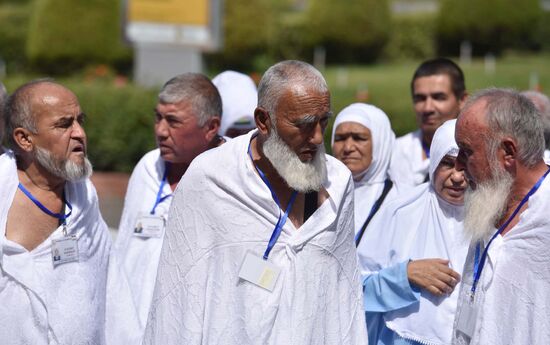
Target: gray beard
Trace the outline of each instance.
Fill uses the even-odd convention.
[[[302,162],[297,155],[278,135],[275,130],[272,129],[271,133],[263,145],[262,149],[265,155],[280,176],[285,180],[289,187],[299,192],[304,193],[321,190],[323,182],[327,179],[327,172],[325,158],[325,150],[323,145],[321,144],[315,156],[311,162]]]
[[[91,163],[86,156],[81,164],[76,163],[69,159],[57,159],[50,151],[36,146],[34,153],[34,158],[38,163],[41,166],[54,176],[61,178],[66,181],[75,182],[90,177],[93,171]]]
[[[512,184],[513,184],[513,177],[506,171],[495,165],[491,167],[494,176],[490,180],[477,184],[475,191],[468,187],[465,193],[464,200],[465,211],[464,226],[465,235],[471,236],[472,241],[476,242],[486,239],[495,232],[495,223],[502,217],[505,212]]]

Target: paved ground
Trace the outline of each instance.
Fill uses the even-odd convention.
[[[96,188],[99,200],[99,204],[102,215],[109,227],[114,238],[116,238],[116,230],[118,227],[124,202],[124,198],[129,178],[129,174],[124,173],[102,172],[94,172],[91,179]]]

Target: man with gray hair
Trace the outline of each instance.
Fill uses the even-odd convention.
[[[550,170],[543,160],[544,142],[541,117],[531,101],[515,91],[503,89],[490,89],[480,91],[468,100],[458,119],[455,135],[460,150],[457,163],[460,169],[464,169],[469,181],[470,186],[465,195],[465,214],[464,229],[473,239],[471,243],[462,275],[463,279],[453,333],[455,344],[547,344],[550,337],[550,321],[548,315],[550,280],[550,218],[547,213],[550,208],[550,180],[547,176]]]
[[[532,101],[542,117],[542,121],[544,130],[545,145],[545,149],[544,156],[545,162],[550,163],[550,98],[544,94],[540,92],[531,90],[521,92],[521,94],[525,96]]]
[[[113,257],[113,261],[118,261],[120,266],[112,269],[110,273],[110,282],[126,278],[130,290],[124,297],[122,288],[109,289],[117,292],[118,297],[109,299],[109,318],[113,318],[108,327],[114,334],[109,331],[109,335],[114,344],[118,343],[122,344],[139,343],[147,318],[152,297],[160,254],[164,239],[164,228],[172,198],[172,193],[194,158],[203,152],[222,143],[223,139],[218,134],[222,111],[222,101],[217,89],[206,76],[196,73],[186,73],[170,79],[163,87],[158,96],[158,102],[154,110],[155,122],[154,130],[158,147],[145,155],[136,166],[131,176],[126,195]],[[122,322],[129,324],[127,315],[136,313],[138,320],[138,331],[132,330],[124,334],[125,327],[117,327]],[[111,301],[119,306],[119,311],[111,313]],[[113,275],[123,275],[118,278]]]
[[[62,85],[46,80],[38,80],[23,85],[8,98],[5,109],[7,139],[11,149],[0,156],[0,273],[0,339],[3,344],[105,344],[105,314],[107,269],[111,240],[107,227],[99,212],[96,191],[88,178],[92,172],[92,167],[86,156],[87,149],[86,136],[82,124],[85,116],[75,95]]]
[[[257,129],[195,159],[174,195],[166,233],[167,244],[162,250],[154,295],[143,344],[225,344],[230,345],[261,344],[366,344],[367,340],[362,301],[362,291],[353,238],[353,183],[349,170],[340,162],[324,153],[323,134],[331,115],[329,90],[322,75],[309,64],[297,61],[285,61],[272,66],[264,75],[259,85],[258,104],[254,114]]]

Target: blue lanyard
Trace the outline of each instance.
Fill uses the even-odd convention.
[[[67,214],[55,213],[46,208],[43,204],[39,201],[20,183],[19,183],[18,187],[31,201],[45,213],[48,215],[58,219],[64,226],[66,223],[66,219],[71,215],[72,211],[72,205],[65,199],[65,195],[63,192],[63,201],[67,206],[69,208],[69,212]]]
[[[425,142],[421,139],[422,148],[423,148],[425,154],[428,159],[430,158],[430,151],[427,144],[425,144]]]
[[[473,275],[474,279],[471,290],[472,295],[474,295],[485,263],[489,247],[494,239],[506,228],[515,217],[521,208],[538,189],[550,171],[550,167],[546,172],[537,182],[532,188],[524,197],[520,203],[516,208],[512,214],[508,219],[495,233],[491,238],[488,243],[483,252],[480,259],[480,248],[481,244],[479,241],[476,246],[476,250],[474,260],[474,270]]]
[[[287,220],[290,211],[295,201],[297,195],[297,191],[293,191],[289,202],[287,206],[286,210],[281,217],[281,208],[280,203],[269,182],[260,168],[255,165],[251,152],[250,142],[248,148],[248,153],[255,168],[258,172],[261,178],[267,186],[271,193],[273,199],[276,203],[279,208],[279,218],[274,229],[265,252],[262,259],[267,260],[270,253],[278,239]]]
[[[168,198],[172,196],[172,193],[163,196],[162,193],[164,187],[167,181],[167,176],[169,169],[169,163],[165,161],[165,169],[161,183],[159,189],[157,193],[155,204],[150,212],[151,215],[154,215],[156,209],[158,205]]]

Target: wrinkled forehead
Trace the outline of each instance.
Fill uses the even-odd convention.
[[[278,111],[278,113],[285,112],[300,113],[308,115],[324,114],[325,113],[330,112],[330,93],[327,91],[321,91],[312,87],[308,87],[301,85],[295,85],[285,90],[279,99],[277,109],[283,111]]]

